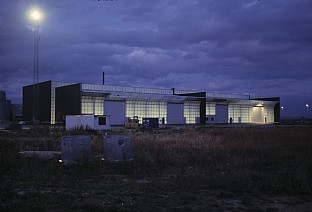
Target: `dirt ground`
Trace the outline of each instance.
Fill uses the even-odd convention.
[[[237,137],[248,143],[239,143],[239,152],[232,143],[228,144],[222,140],[216,145],[217,138],[228,140],[225,134],[229,129],[216,130],[212,128],[194,132],[198,140],[206,142],[210,139],[215,143],[206,147],[214,149],[210,152],[202,151],[203,146],[198,150],[189,151],[188,143],[181,145],[184,131],[180,131],[164,136],[158,130],[151,138],[149,132],[139,132],[140,138],[134,139],[134,161],[118,162],[101,161],[98,156],[92,163],[78,166],[64,166],[54,159],[46,161],[33,158],[26,159],[19,156],[18,152],[22,147],[31,149],[35,146],[57,150],[59,146],[53,147],[62,134],[50,133],[40,136],[21,133],[0,132],[0,211],[312,211],[311,179],[312,167],[310,152],[311,146],[311,130],[308,128],[303,131],[295,131],[301,134],[307,133],[301,138],[292,131],[285,135],[288,130],[279,132],[292,140],[291,135],[296,143],[291,140],[287,144],[282,141],[271,146],[271,137],[263,129],[252,132],[252,137],[255,141],[251,146],[248,138],[248,133],[233,129],[229,137]],[[257,143],[258,136],[265,136],[266,142]],[[223,172],[228,170],[233,174],[225,178]],[[285,175],[290,172],[294,174],[280,179],[278,175]],[[259,153],[257,147],[253,147],[258,144],[264,146]],[[287,190],[287,185],[291,186],[297,190]],[[271,167],[271,162],[274,158],[276,164]],[[244,178],[244,171],[251,176]],[[267,158],[275,155],[281,153],[278,157]],[[253,164],[260,164],[253,170]],[[261,170],[267,170],[265,174],[261,174]],[[235,172],[235,167],[242,169]],[[298,138],[305,142],[299,143]],[[155,138],[162,138],[158,142]],[[278,179],[285,180],[279,183]],[[146,143],[147,138],[152,139]],[[173,139],[178,139],[170,144]],[[243,158],[237,157],[244,154]],[[204,171],[198,170],[205,167]],[[212,157],[209,161],[206,157]],[[245,180],[251,181],[246,184]],[[284,145],[285,149],[280,151]]]
[[[169,174],[154,174],[134,175],[123,174],[121,170],[124,165],[121,165],[118,169],[119,174],[113,174],[111,170],[106,170],[96,171],[97,167],[89,168],[71,168],[57,167],[59,173],[42,175],[42,170],[35,171],[32,167],[28,174],[19,173],[15,172],[1,177],[1,201],[0,210],[3,211],[118,211],[312,211],[312,196],[306,195],[298,195],[280,194],[276,195],[258,192],[250,192],[231,191],[220,188],[207,188],[203,185],[194,183],[190,184],[185,183],[182,188],[179,176]],[[46,164],[48,167],[52,164]]]

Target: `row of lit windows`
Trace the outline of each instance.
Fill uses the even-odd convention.
[[[130,117],[137,116],[142,124],[142,118],[158,118],[160,123],[164,122],[166,125],[167,109],[167,102],[138,101],[134,101],[128,100],[130,101],[126,101],[126,117]],[[82,99],[82,114],[87,114],[104,115],[104,99],[97,97],[96,98],[83,96]],[[184,115],[187,124],[193,124],[199,122],[200,112],[200,102],[184,102]],[[215,107],[212,107],[212,105],[208,105],[211,106],[211,112],[215,113]]]
[[[236,123],[248,123],[252,122],[253,116],[253,108],[252,106],[240,105],[229,105],[228,108],[228,112],[229,122]]]
[[[166,124],[167,110],[167,102],[151,101],[138,101],[130,100],[126,102],[126,117],[138,116],[141,123],[143,118],[159,118],[159,122],[162,123],[164,119]],[[238,123],[248,123],[253,122],[253,106],[243,105],[228,105],[228,112],[229,122]],[[81,110],[82,114],[87,114],[104,115],[104,97],[96,97],[82,96],[82,108]],[[184,115],[187,124],[193,124],[199,122],[200,114],[200,102],[184,102]],[[265,107],[263,111],[264,121],[269,122],[274,122],[274,106],[270,107]],[[206,115],[216,115],[216,103],[206,103]],[[55,108],[55,103],[51,105],[51,113]],[[55,102],[55,101],[55,97],[50,100]],[[52,122],[52,116],[51,119]]]
[[[166,124],[167,109],[167,105],[166,102],[162,102],[144,101],[136,101],[128,100],[130,101],[126,101],[126,117],[130,117],[137,116],[139,119],[140,123],[142,123],[142,118],[158,118],[160,123],[162,124],[162,122],[164,119]]]
[[[128,100],[130,101],[126,101],[126,117],[130,117],[137,116],[139,117],[140,122],[142,122],[142,118],[159,118],[160,122],[162,122],[164,118],[166,124],[167,110],[167,102],[145,101],[134,101]],[[94,97],[82,96],[82,108],[81,110],[82,114],[87,114],[104,115],[104,97]],[[199,121],[200,113],[200,102],[184,102],[184,115],[187,124],[194,124]],[[206,115],[215,115],[215,103],[206,103]],[[240,115],[245,123],[249,121],[246,121],[244,116]]]
[[[239,105],[229,105],[228,108],[228,112],[229,122],[236,123],[247,123],[254,122],[254,108],[253,106]],[[262,120],[260,120],[258,121],[265,122],[274,122],[274,106],[267,106],[261,108],[262,110],[261,114]]]

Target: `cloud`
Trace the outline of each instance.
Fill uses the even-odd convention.
[[[250,93],[260,96],[276,95],[292,97],[296,94],[311,101],[312,79],[312,25],[312,1],[298,1],[278,0],[274,1],[262,0],[225,0],[217,1],[213,0],[143,1],[132,0],[106,1],[14,1],[2,0],[0,10],[0,56],[0,89],[9,89],[8,94],[15,101],[21,101],[20,89],[15,89],[11,86],[21,87],[32,82],[33,58],[33,26],[27,15],[30,8],[38,5],[44,13],[44,18],[40,23],[40,81],[51,80],[70,82],[102,83],[102,71],[106,72],[106,84],[171,88],[191,90],[245,93]]]

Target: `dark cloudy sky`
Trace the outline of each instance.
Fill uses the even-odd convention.
[[[254,97],[271,97],[280,96],[285,115],[308,115],[306,104],[312,105],[312,0],[160,0],[99,0],[43,0],[39,1],[15,0],[0,0],[0,89],[7,91],[7,97],[15,103],[22,103],[22,85],[33,84],[33,23],[29,16],[30,10],[35,7],[40,9],[44,16],[40,23],[40,81],[53,80],[58,81],[102,84],[102,71],[106,73],[106,84],[111,85],[137,86],[157,88],[170,88],[227,93],[247,93]]]

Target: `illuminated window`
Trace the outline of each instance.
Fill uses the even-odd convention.
[[[69,85],[71,83],[55,82],[51,82],[51,108],[50,115],[51,113],[50,122],[51,124],[55,124],[55,103],[56,93],[55,89],[58,87]]]
[[[215,110],[216,104],[214,103],[210,103],[206,102],[206,115],[215,115]]]
[[[81,111],[82,114],[89,114],[100,115],[104,115],[104,98],[102,97],[98,97],[82,96]]]
[[[104,115],[104,99],[100,97],[95,97],[94,102],[94,115]]]
[[[274,122],[274,106],[265,106],[264,109],[264,117],[266,118],[266,122]]]
[[[200,115],[200,102],[184,102],[184,116],[186,119],[186,124],[195,124],[197,118],[199,121]]]

